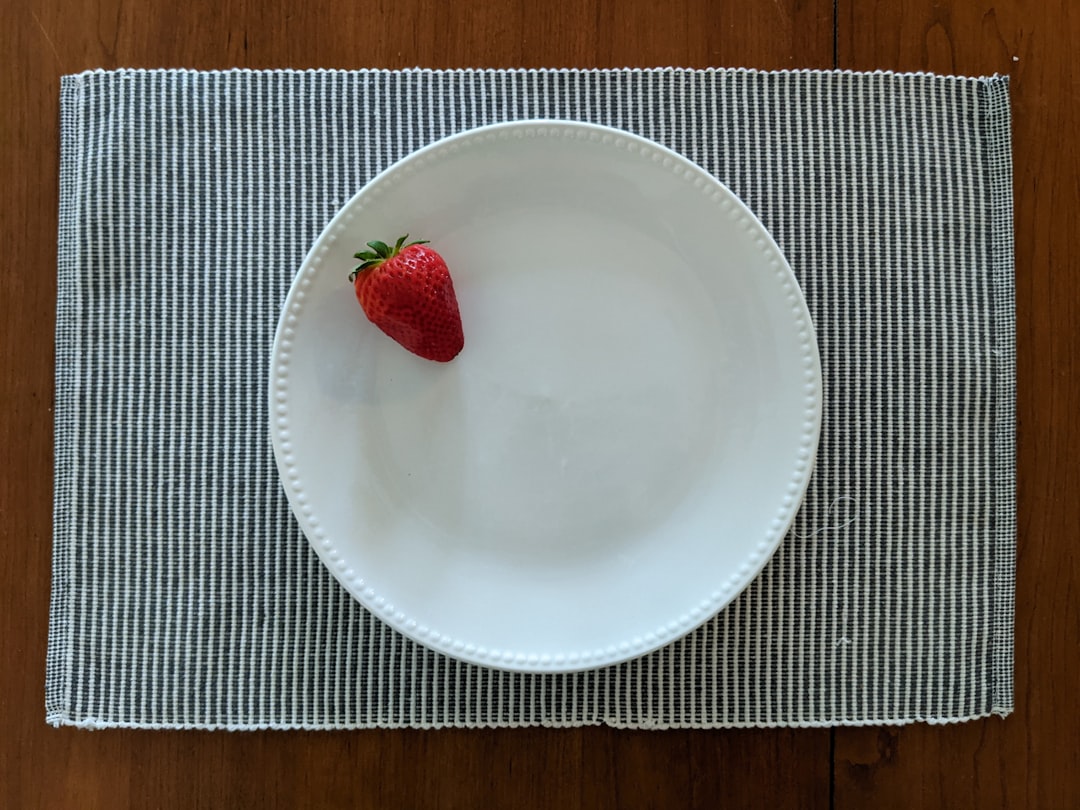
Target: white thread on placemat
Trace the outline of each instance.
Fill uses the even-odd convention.
[[[825,525],[808,534],[802,534],[794,530],[791,531],[791,535],[800,539],[810,539],[827,532],[840,530],[846,528],[854,523],[857,518],[857,514],[852,514],[842,522],[835,525]],[[827,508],[825,518],[827,522],[830,516],[840,503],[845,502],[853,504],[855,509],[858,510],[858,501],[854,497],[848,496],[840,496],[832,501]]]

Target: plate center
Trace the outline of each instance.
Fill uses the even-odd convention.
[[[698,482],[723,418],[716,389],[725,364],[717,359],[717,316],[693,269],[685,265],[676,248],[643,224],[601,214],[567,216],[565,209],[540,207],[522,214],[493,215],[478,230],[491,236],[482,251],[448,235],[442,242],[454,272],[467,333],[465,351],[447,367],[389,361],[377,373],[378,420],[373,423],[372,444],[379,448],[378,477],[397,504],[456,540],[495,552],[557,562],[562,548],[574,558],[591,551],[607,553],[613,544],[628,544],[660,525]],[[559,233],[562,250],[553,261],[551,244],[535,244],[539,234]]]

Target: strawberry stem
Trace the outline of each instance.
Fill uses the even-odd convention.
[[[429,240],[417,240],[406,244],[408,233],[397,240],[392,248],[384,242],[376,240],[366,243],[370,250],[355,253],[354,257],[362,262],[349,275],[349,281],[355,281],[358,274],[371,269],[394,257],[406,248],[415,245],[427,244]]]

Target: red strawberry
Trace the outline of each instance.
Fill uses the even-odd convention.
[[[385,333],[410,351],[426,359],[441,362],[452,360],[463,348],[464,339],[458,304],[447,265],[438,252],[426,247],[427,241],[418,241],[406,244],[407,235],[400,238],[393,247],[379,241],[368,242],[370,250],[356,253],[354,257],[363,261],[349,277],[354,284],[356,295],[368,319]]]

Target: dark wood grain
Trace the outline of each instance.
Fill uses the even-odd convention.
[[[44,724],[44,664],[50,574],[53,366],[57,205],[59,76],[96,67],[441,67],[726,65],[829,67],[833,56],[833,0],[779,0],[755,4],[684,0],[663,4],[643,0],[531,3],[520,0],[316,0],[310,3],[244,0],[25,2],[0,3],[0,30],[6,31],[0,97],[2,232],[6,263],[0,278],[0,448],[0,713],[0,808],[286,807],[702,807],[756,804],[818,808],[829,805],[829,731],[621,732],[612,729],[219,733],[56,730]]]
[[[923,726],[836,731],[836,807],[1024,807],[1059,808],[1080,807],[1080,546],[1076,543],[1080,481],[1080,380],[1075,373],[1080,356],[1080,253],[1076,248],[1080,207],[1080,108],[1077,104],[1075,43],[1080,39],[1080,7],[1072,0],[1049,0],[1039,3],[944,0],[843,0],[838,4],[839,66],[852,69],[888,68],[968,74],[1010,74],[1013,114],[1016,264],[1018,415],[1018,558],[1016,618],[1016,713],[1004,720],[995,719],[941,728]]]

